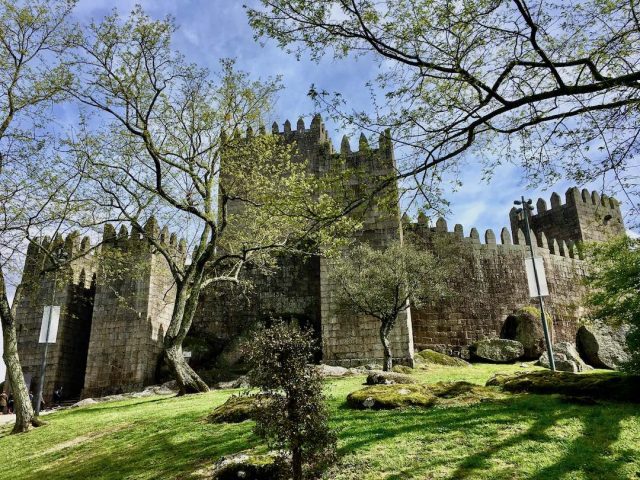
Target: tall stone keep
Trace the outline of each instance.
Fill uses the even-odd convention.
[[[88,251],[90,247],[88,237],[81,241],[77,234],[72,233],[65,238],[57,235],[52,241],[46,237],[28,247],[21,286],[15,298],[18,342],[18,350],[28,388],[35,393],[38,387],[44,351],[44,343],[39,343],[45,306],[60,306],[60,316],[55,343],[49,344],[46,357],[46,374],[43,396],[47,403],[56,388],[62,387],[65,396],[78,397],[83,388],[91,325],[95,284],[94,275],[96,264],[94,255],[87,254],[55,273],[47,270],[51,265],[43,251],[48,250],[57,255],[73,258],[82,250]]]
[[[156,371],[161,357],[164,334],[170,322],[175,296],[172,276],[165,258],[135,229],[130,235],[123,225],[117,235],[114,228],[109,225],[105,227],[100,266],[98,271],[91,332],[83,394],[84,397],[102,395],[135,390],[155,382]],[[183,254],[177,244],[175,234],[170,237],[167,230],[160,231],[155,219],[151,218],[144,227],[147,234],[160,239],[178,255]]]

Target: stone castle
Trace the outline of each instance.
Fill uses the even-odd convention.
[[[44,305],[61,305],[57,342],[48,346],[45,400],[51,396],[55,387],[62,386],[67,398],[87,397],[137,389],[156,382],[162,355],[162,341],[173,307],[172,279],[165,260],[138,233],[106,226],[99,256],[89,252],[57,272],[40,275],[45,259],[38,248],[29,248],[23,274],[23,294],[16,306],[20,355],[27,383],[35,390],[44,348],[38,341]],[[523,219],[513,209],[510,215],[511,232],[506,227],[497,235],[488,229],[481,238],[475,227],[466,234],[460,224],[451,231],[443,218],[431,226],[423,215],[415,222],[401,216],[397,200],[395,209],[369,208],[364,214],[359,239],[380,247],[409,231],[426,239],[440,233],[465,246],[465,268],[451,282],[458,294],[455,300],[436,302],[420,309],[411,309],[392,331],[392,351],[397,362],[412,365],[414,350],[428,348],[463,357],[470,344],[483,338],[498,336],[507,315],[530,303],[524,263],[529,248],[525,243]],[[352,367],[382,358],[376,320],[335,315],[332,306],[332,286],[329,281],[330,262],[320,257],[299,258],[281,255],[275,273],[269,276],[249,270],[245,274],[253,279],[254,288],[247,295],[204,290],[190,336],[199,348],[204,343],[214,356],[229,359],[234,343],[252,323],[273,317],[293,319],[313,329],[322,346],[321,362]],[[601,240],[625,231],[619,204],[615,199],[571,187],[563,199],[554,192],[549,205],[541,198],[537,203],[537,213],[532,216],[532,237],[536,254],[543,258],[550,295],[546,304],[554,318],[554,341],[573,340],[584,310],[581,304],[585,267],[576,247],[579,242]],[[348,137],[343,138],[339,152],[335,151],[320,116],[314,117],[308,130],[301,119],[294,130],[288,120],[282,132],[274,122],[271,133],[297,145],[297,156],[308,161],[310,170],[320,176],[340,161],[367,173],[354,183],[372,183],[394,171],[395,159],[390,139],[382,134],[377,149],[369,146],[366,138],[361,135],[358,151],[352,151]],[[43,239],[49,250],[61,249],[71,255],[91,250],[89,239],[71,235],[66,238]],[[178,257],[186,258],[186,243],[150,218],[144,230],[162,239]],[[127,268],[137,264],[135,273]]]

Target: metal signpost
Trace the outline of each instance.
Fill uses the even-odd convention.
[[[51,300],[51,305],[44,307],[43,316],[39,340],[39,343],[44,343],[44,349],[37,392],[33,399],[35,416],[39,415],[41,409],[46,369],[46,363],[49,343],[56,343],[58,326],[60,314],[60,306],[54,306],[57,280],[57,268],[53,276],[53,284]],[[67,259],[67,253],[61,249],[56,252],[57,262],[58,263]]]
[[[553,354],[553,349],[545,314],[543,296],[548,295],[548,291],[542,258],[535,258],[532,241],[530,235],[529,214],[533,209],[531,198],[526,202],[523,195],[520,201],[515,201],[514,204],[523,206],[517,210],[518,213],[523,212],[525,224],[525,241],[529,246],[531,258],[525,260],[525,264],[529,284],[530,296],[538,298],[540,307],[541,317],[542,324],[550,367],[552,371],[555,371],[555,360]],[[533,275],[529,274],[531,270]],[[531,288],[535,285],[535,289]]]

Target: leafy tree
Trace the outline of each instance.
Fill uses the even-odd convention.
[[[98,119],[90,118],[72,145],[90,165],[87,196],[114,212],[114,217],[130,224],[135,232],[145,237],[166,260],[174,280],[175,298],[171,320],[163,339],[167,362],[183,393],[206,391],[208,387],[183,359],[182,344],[191,326],[202,289],[211,284],[237,283],[246,262],[267,263],[273,251],[295,250],[306,241],[317,245],[334,237],[340,229],[342,211],[323,186],[324,181],[309,174],[306,163],[293,159],[293,148],[274,135],[267,135],[257,129],[280,85],[278,80],[255,81],[236,69],[232,61],[223,61],[215,79],[206,69],[186,62],[182,56],[171,49],[171,38],[176,27],[171,19],[153,20],[138,6],[127,19],[122,19],[115,13],[90,26],[86,35],[76,44],[77,83],[71,91],[78,100],[92,109],[105,126],[96,135],[89,126]],[[193,240],[186,247],[189,261],[161,240],[166,234],[158,228],[143,228],[151,216]],[[247,128],[247,136],[241,139],[238,127]]]
[[[392,353],[389,335],[401,314],[411,306],[418,307],[450,294],[448,287],[448,279],[454,274],[458,257],[448,240],[443,237],[436,240],[437,247],[432,251],[418,244],[394,242],[385,248],[375,249],[366,244],[361,244],[346,252],[342,258],[331,263],[330,280],[334,286],[332,297],[337,313],[365,315],[373,317],[380,322],[379,333],[384,355],[383,369],[389,372],[392,368]]]
[[[272,326],[258,331],[245,347],[248,363],[251,369],[249,374],[251,385],[260,389],[269,399],[259,411],[256,426],[257,434],[265,438],[273,448],[287,451],[291,456],[291,473],[294,480],[300,480],[304,478],[315,478],[335,459],[336,439],[335,435],[328,426],[328,416],[322,392],[322,379],[318,371],[310,363],[316,346],[310,332],[304,332],[294,325],[289,325],[281,321],[276,321]]]
[[[413,146],[417,161],[402,166],[401,177],[417,176],[419,186],[424,183],[426,172],[445,166],[463,154],[484,160],[487,174],[506,158],[526,166],[533,181],[553,181],[567,175],[581,184],[610,173],[611,187],[629,199],[629,206],[638,214],[640,187],[634,174],[639,153],[640,6],[636,0],[432,0],[261,0],[262,8],[248,8],[249,20],[257,35],[270,37],[298,56],[306,52],[315,60],[331,52],[339,59],[351,55],[367,55],[379,63],[381,73],[371,81],[375,111],[350,111],[342,98],[313,88],[310,93],[340,117],[374,131],[391,126],[397,141]]]
[[[12,271],[23,258],[26,247],[34,233],[48,229],[55,233],[70,206],[68,193],[73,184],[72,178],[55,171],[56,160],[50,157],[52,136],[46,127],[49,119],[47,113],[52,104],[63,99],[65,89],[71,81],[69,69],[63,58],[69,34],[67,19],[76,2],[72,0],[54,1],[27,0],[20,2],[0,0],[0,318],[3,329],[3,356],[15,400],[16,421],[13,433],[23,432],[41,423],[35,417],[24,380],[18,352],[15,319],[15,307],[22,293],[19,287],[10,306],[8,293]],[[54,222],[53,210],[57,212]]]
[[[587,247],[587,257],[591,265],[591,270],[587,279],[591,292],[588,298],[588,302],[594,309],[593,316],[615,325],[626,324],[630,325],[631,329],[627,336],[627,342],[632,356],[630,362],[624,367],[635,374],[640,371],[640,239],[633,239],[626,236],[621,236],[603,243],[593,244]]]

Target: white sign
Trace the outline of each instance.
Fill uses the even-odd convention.
[[[60,313],[60,306],[45,306],[44,309],[40,333],[39,343],[55,343],[56,341],[59,321]],[[47,330],[49,334],[47,339]]]
[[[549,294],[544,267],[543,261],[541,257],[535,257],[535,265],[537,273],[540,290],[539,293],[536,284],[533,266],[534,264],[531,258],[525,258],[525,265],[528,282],[530,297],[548,296]]]
[[[183,351],[183,358],[188,359],[190,359],[192,356],[192,352],[188,351]]]

